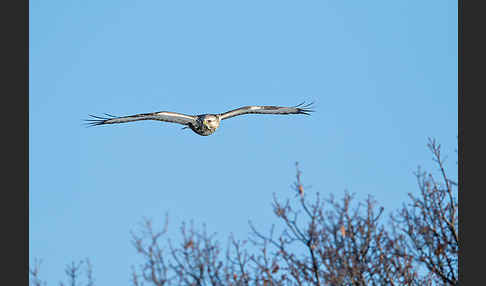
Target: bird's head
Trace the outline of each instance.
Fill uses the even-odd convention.
[[[209,115],[205,115],[203,119],[203,124],[208,128],[212,130],[216,130],[219,126],[220,122],[220,118],[216,115],[208,114]]]

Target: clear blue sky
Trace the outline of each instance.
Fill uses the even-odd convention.
[[[274,191],[282,199],[293,195],[290,188],[295,176],[295,161],[300,162],[304,184],[313,186],[309,191],[341,196],[345,189],[356,193],[359,199],[371,193],[388,211],[399,207],[417,187],[413,173],[419,165],[432,170],[432,157],[426,147],[427,137],[435,137],[443,146],[452,176],[457,179],[457,1],[117,1],[48,1],[30,0],[30,125],[29,258],[42,258],[41,277],[53,285],[64,278],[64,264],[89,257],[94,266],[97,285],[128,285],[130,266],[139,261],[128,235],[145,216],[160,226],[166,212],[170,215],[170,230],[175,234],[182,220],[207,224],[207,231],[247,238],[249,218],[262,230],[275,221],[270,205]],[[316,112],[311,116],[248,115],[225,120],[214,135],[202,137],[175,124],[145,121],[113,126],[86,128],[81,123],[90,114],[108,113],[122,115],[159,111],[174,111],[188,114],[217,113],[245,105],[294,105],[304,101],[316,101]]]

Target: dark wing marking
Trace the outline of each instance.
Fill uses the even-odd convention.
[[[315,111],[311,109],[314,103],[306,104],[304,102],[300,104],[292,107],[268,106],[247,106],[236,109],[220,114],[219,115],[221,120],[230,118],[236,116],[246,114],[281,114],[285,115],[292,114],[301,114],[310,115],[310,113]]]
[[[105,117],[90,115],[93,118],[85,120],[88,126],[95,126],[109,124],[122,123],[135,121],[142,120],[156,120],[187,125],[196,121],[197,116],[192,116],[178,113],[162,111],[161,112],[147,113],[139,114],[128,116],[119,117],[108,114],[105,113]]]

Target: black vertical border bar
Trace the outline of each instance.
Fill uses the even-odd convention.
[[[29,0],[24,0],[23,2],[25,6],[23,7],[24,17],[23,21],[25,25],[22,30],[22,35],[24,35],[24,39],[23,46],[25,47],[24,54],[24,59],[23,66],[25,67],[24,76],[25,83],[24,88],[25,99],[24,106],[25,110],[24,135],[24,140],[25,144],[24,148],[25,152],[25,168],[24,195],[25,195],[24,202],[25,213],[24,222],[24,230],[25,243],[24,241],[25,253],[24,255],[27,269],[26,286],[29,282],[29,271],[30,267],[29,258],[29,90],[29,41]]]
[[[29,174],[29,149],[28,138],[29,132],[28,117],[29,103],[28,99],[29,85],[29,71],[28,67],[29,51],[29,0],[19,1],[0,1],[0,49],[2,54],[0,67],[1,90],[2,130],[0,138],[2,142],[2,156],[1,161],[3,166],[1,174],[0,211],[1,233],[3,250],[2,285],[29,285],[29,238],[28,234],[29,212],[28,190],[29,186],[28,178]]]

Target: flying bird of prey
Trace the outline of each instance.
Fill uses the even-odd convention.
[[[306,105],[303,103],[291,107],[269,106],[247,106],[228,111],[228,112],[217,114],[188,115],[179,113],[164,111],[150,113],[146,113],[119,117],[108,114],[104,117],[90,115],[92,119],[86,119],[88,126],[94,126],[129,122],[141,120],[155,120],[176,123],[184,125],[186,126],[182,129],[188,128],[192,129],[194,132],[202,136],[207,136],[213,134],[219,126],[221,121],[222,120],[241,115],[248,114],[278,114],[282,115],[297,114],[301,114],[310,115],[312,103]]]

